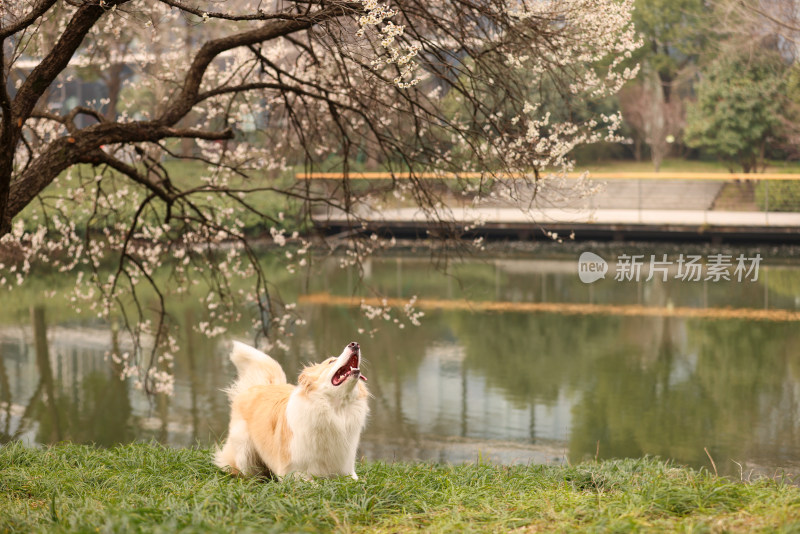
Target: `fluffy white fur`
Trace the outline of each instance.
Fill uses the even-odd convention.
[[[297,387],[287,383],[286,376],[278,363],[267,355],[242,343],[234,342],[230,358],[237,368],[238,378],[227,391],[231,402],[231,418],[227,440],[215,456],[215,462],[219,467],[244,476],[267,473],[282,477],[293,472],[302,477],[348,475],[357,480],[355,465],[356,452],[368,413],[368,392],[364,383],[366,379],[360,372],[361,355],[358,343],[350,343],[339,356],[305,368],[299,376]]]

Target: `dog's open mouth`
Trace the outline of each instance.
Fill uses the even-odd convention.
[[[355,376],[367,382],[367,378],[361,374],[359,366],[359,351],[354,351],[346,363],[336,371],[331,381],[334,386],[337,386],[343,383],[351,376]]]

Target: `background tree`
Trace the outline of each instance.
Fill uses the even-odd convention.
[[[660,78],[652,71],[646,68],[638,81],[628,84],[618,95],[625,122],[635,130],[636,159],[641,160],[640,150],[642,141],[650,147],[650,153],[655,172],[658,172],[664,159],[668,154],[671,144],[680,134],[685,122],[684,101],[673,95],[670,100],[666,101]]]
[[[634,22],[644,41],[642,48],[635,55],[658,75],[665,101],[670,102],[674,94],[673,87],[681,72],[692,64],[706,47],[708,39],[707,19],[711,13],[708,4],[701,0],[637,0],[634,13]]]
[[[790,62],[796,62],[798,54],[797,45],[800,41],[800,5],[796,2],[780,0],[716,0],[713,4],[717,21],[716,28],[735,41],[743,42],[762,41],[766,38],[771,40],[783,57]]]
[[[739,42],[759,42],[772,46],[789,66],[786,76],[786,91],[782,102],[783,110],[779,117],[782,123],[783,138],[777,140],[779,150],[792,160],[800,157],[800,67],[798,53],[800,42],[800,3],[775,0],[742,0],[735,2],[726,0],[719,2],[717,8],[727,35]]]
[[[5,247],[5,274],[0,279],[6,290],[22,282],[38,260],[57,270],[77,272],[76,298],[106,320],[114,313],[122,314],[136,348],[124,362],[123,374],[139,376],[145,388],[170,389],[169,363],[176,346],[169,329],[166,301],[194,285],[201,285],[207,317],[197,325],[209,335],[218,334],[248,306],[256,307],[261,331],[268,336],[286,332],[291,321],[263,269],[250,238],[264,232],[279,246],[294,240],[290,269],[305,263],[310,243],[295,231],[307,227],[313,210],[334,210],[349,216],[357,229],[361,209],[387,201],[411,201],[450,236],[463,234],[440,197],[444,186],[478,198],[528,180],[536,193],[541,169],[569,167],[569,153],[578,144],[618,140],[619,116],[550,115],[555,107],[566,109],[614,94],[637,70],[622,64],[637,46],[630,20],[631,2],[614,0],[503,1],[485,2],[398,0],[390,6],[373,1],[279,1],[269,5],[245,0],[225,3],[166,0],[27,0],[0,4],[0,147],[0,243]],[[110,74],[123,61],[133,71],[118,94],[146,96],[148,106],[120,102],[121,114],[89,102],[65,110],[47,92],[68,80],[82,64]],[[355,193],[349,175],[366,157],[394,178],[371,190]],[[323,190],[292,176],[296,169],[340,171],[344,177],[335,190]],[[382,242],[353,233],[346,263],[356,263]],[[421,179],[421,173],[478,171],[482,179],[449,182]],[[255,280],[249,291],[233,282],[237,277]],[[446,102],[460,102],[458,113],[445,113]],[[194,26],[189,39],[175,29]],[[170,281],[160,284],[157,270]]]
[[[782,137],[782,116],[786,91],[785,78],[788,66],[777,51],[756,46],[751,49],[734,48],[712,62],[704,71],[701,79],[697,86],[697,101],[689,109],[685,138],[688,145],[706,150],[726,162],[732,171],[734,165],[739,165],[744,172],[757,172],[763,165],[768,146]]]
[[[642,142],[649,147],[654,169],[658,171],[672,144],[667,141],[669,136],[678,139],[685,120],[686,99],[691,93],[692,73],[696,66],[697,58],[707,46],[709,32],[708,21],[711,10],[708,4],[702,0],[636,0],[633,17],[635,25],[645,44],[634,54],[634,59],[643,65],[643,75],[630,82],[619,96],[620,103],[626,123],[632,128],[637,160],[641,158],[640,150]]]

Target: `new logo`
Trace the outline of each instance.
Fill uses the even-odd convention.
[[[578,273],[580,280],[584,283],[592,283],[599,279],[604,278],[608,270],[608,264],[602,257],[592,252],[582,252],[579,258],[578,267]]]

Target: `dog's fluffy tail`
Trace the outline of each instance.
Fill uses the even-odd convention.
[[[245,391],[253,386],[286,384],[287,382],[285,374],[279,363],[266,354],[252,347],[234,340],[230,358],[236,367],[238,377],[231,387],[227,389],[228,395],[231,400],[239,393]]]

